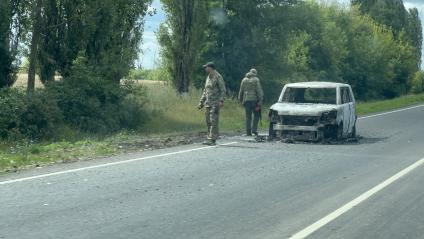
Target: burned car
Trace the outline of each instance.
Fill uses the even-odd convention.
[[[294,83],[285,85],[279,98],[278,102],[270,107],[269,116],[270,123],[269,134],[270,138],[280,138],[284,140],[303,141],[318,141],[326,139],[332,139],[339,140],[351,137],[356,137],[356,122],[357,120],[355,99],[351,87],[346,84],[326,82],[305,82],[303,83]]]

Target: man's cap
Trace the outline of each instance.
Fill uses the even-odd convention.
[[[203,68],[210,67],[214,69],[215,69],[215,66],[214,62],[207,62],[204,66],[203,64]]]
[[[249,71],[249,72],[256,76],[257,74],[257,70],[253,68]]]
[[[248,72],[245,77],[248,78],[250,78],[254,76],[254,74],[252,72]]]

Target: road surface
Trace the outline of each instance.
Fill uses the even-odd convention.
[[[289,144],[275,143],[252,143],[240,137],[224,139],[219,147],[204,147],[200,145],[191,145],[101,160],[59,165],[7,175],[0,177],[0,238],[15,239],[38,238],[42,239],[77,238],[191,239],[208,238],[248,239],[289,238],[405,238],[424,238],[424,159],[424,105],[405,110],[359,119],[357,132],[364,138],[358,143],[339,145]]]

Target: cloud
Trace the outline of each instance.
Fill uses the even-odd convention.
[[[143,39],[142,43],[140,47],[141,51],[137,60],[136,65],[140,65],[144,68],[149,69],[156,67],[156,62],[159,57],[160,46],[157,40],[156,34],[155,34],[158,30],[160,26],[166,19],[166,15],[159,0],[154,0],[149,7],[150,11],[154,9],[156,10],[156,14],[152,16],[148,15],[145,18],[145,31],[143,34]]]

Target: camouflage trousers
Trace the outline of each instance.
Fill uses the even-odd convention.
[[[220,107],[218,106],[214,106],[210,107],[206,107],[205,116],[207,126],[208,130],[208,139],[213,140],[217,140],[219,136],[219,121]]]

